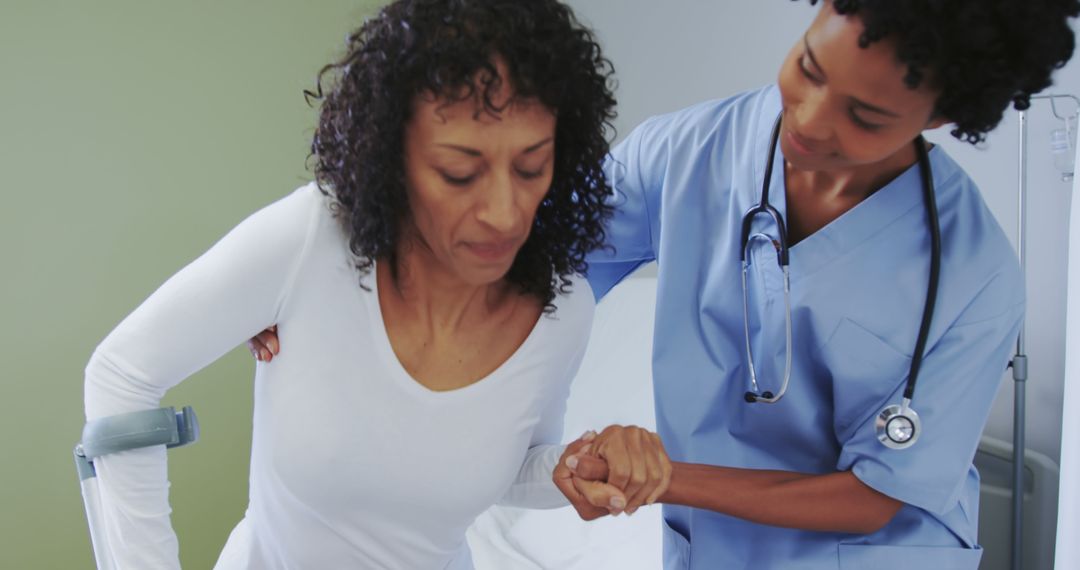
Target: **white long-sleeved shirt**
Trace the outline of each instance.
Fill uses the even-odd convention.
[[[99,344],[86,369],[85,398],[87,420],[156,407],[167,390],[271,324],[278,324],[283,351],[270,362],[256,365],[249,507],[230,537],[216,567],[223,570],[372,568],[413,569],[472,568],[464,532],[477,515],[494,503],[547,509],[568,504],[550,480],[561,451],[562,423],[570,382],[580,364],[590,331],[594,302],[587,281],[575,278],[571,292],[557,296],[555,313],[542,315],[521,347],[493,373],[468,387],[446,392],[431,391],[411,378],[393,353],[382,318],[374,275],[363,278],[369,290],[361,289],[344,230],[328,208],[330,201],[312,183],[252,215],[200,257],[169,280]],[[177,538],[170,525],[165,450],[160,446],[101,457],[96,461],[108,543],[121,569],[179,568]]]

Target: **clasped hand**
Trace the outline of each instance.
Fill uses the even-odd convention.
[[[657,434],[635,426],[611,425],[598,434],[591,431],[569,444],[553,473],[553,480],[584,520],[593,520],[605,515],[632,514],[641,506],[655,503],[667,490],[671,479],[672,465]]]

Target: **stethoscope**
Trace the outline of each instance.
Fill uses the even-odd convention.
[[[789,254],[786,225],[782,216],[769,202],[769,192],[775,156],[781,128],[782,113],[777,119],[773,128],[769,152],[765,170],[760,202],[747,211],[742,221],[740,262],[742,266],[742,281],[745,347],[749,369],[751,389],[745,393],[745,402],[776,403],[785,394],[790,380],[792,353]],[[786,346],[785,372],[778,392],[760,391],[750,343],[747,279],[749,268],[746,248],[757,240],[766,240],[774,246],[783,275]],[[893,449],[904,449],[914,444],[921,434],[921,423],[918,415],[910,406],[929,333],[936,299],[940,270],[941,242],[933,179],[925,140],[920,136],[914,141],[921,175],[925,206],[931,238],[931,260],[928,290],[914,352],[902,401],[899,405],[887,406],[878,413],[875,423],[875,429],[878,440],[887,447]],[[753,220],[760,215],[769,216],[777,229],[777,240],[763,233],[750,234]]]

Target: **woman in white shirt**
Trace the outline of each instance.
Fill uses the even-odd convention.
[[[165,391],[271,324],[290,350],[257,364],[249,506],[216,564],[221,570],[307,568],[472,568],[464,532],[474,518],[494,502],[545,509],[569,504],[550,479],[556,464],[588,443],[560,446],[565,398],[589,336],[594,301],[583,274],[585,253],[602,245],[610,186],[601,169],[613,107],[609,67],[594,39],[556,0],[402,0],[390,4],[349,38],[346,56],[323,69],[315,97],[323,104],[313,144],[314,181],[254,214],[155,292],[99,345],[86,368],[86,419],[156,408]],[[160,447],[109,455],[96,460],[109,545],[120,568],[179,568],[177,539],[170,525],[165,450]],[[651,474],[639,492],[652,494],[666,487],[667,459],[656,436],[639,434]],[[620,490],[598,484],[590,493],[610,493],[616,507],[627,499]]]

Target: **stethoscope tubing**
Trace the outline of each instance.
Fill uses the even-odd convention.
[[[780,113],[774,123],[759,203],[749,208],[742,219],[740,258],[742,273],[744,336],[752,389],[744,395],[747,402],[775,403],[783,396],[787,389],[790,378],[792,354],[789,255],[787,228],[782,215],[769,202],[769,193],[777,148],[784,114]],[[786,349],[785,374],[779,390],[776,394],[760,391],[750,343],[747,285],[747,276],[749,264],[746,253],[749,243],[754,239],[751,235],[753,220],[760,215],[771,217],[777,229],[778,239],[773,241],[778,253],[778,262],[784,274]],[[907,412],[914,393],[924,355],[935,308],[939,285],[941,264],[941,238],[934,183],[927,144],[921,134],[914,142],[918,159],[925,208],[931,241],[931,258],[926,300],[904,391],[902,411]]]

